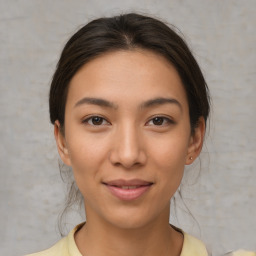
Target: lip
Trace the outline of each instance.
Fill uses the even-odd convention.
[[[106,182],[103,182],[103,183],[111,193],[113,195],[119,199],[121,200],[128,201],[135,200],[142,196],[143,195],[150,189],[153,184],[154,183],[138,179],[126,180],[120,179],[118,180],[114,180]]]

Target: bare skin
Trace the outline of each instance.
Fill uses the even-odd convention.
[[[188,103],[185,91],[177,71],[165,58],[145,50],[111,52],[99,57],[84,65],[75,75],[71,81],[68,93],[65,112],[65,135],[61,132],[59,121],[55,122],[55,136],[59,153],[64,163],[72,167],[77,184],[84,198],[87,219],[86,224],[75,234],[75,240],[79,250],[83,255],[94,256],[108,255],[129,256],[158,255],[179,256],[182,249],[183,235],[169,225],[170,200],[180,184],[182,178],[185,165],[191,164],[201,151],[205,129],[204,119],[200,118],[198,127],[191,134]]]
[[[104,225],[106,229],[102,232],[102,224],[100,223],[95,226],[85,225],[75,237],[78,248],[81,248],[82,255],[132,255],[173,255],[178,256],[181,252],[183,241],[183,235],[172,228],[163,221],[163,223],[156,222],[139,229],[127,230],[114,229],[108,225]],[[100,247],[104,247],[106,250],[100,250]],[[90,248],[85,245],[90,243]]]

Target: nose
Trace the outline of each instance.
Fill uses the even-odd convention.
[[[143,144],[142,139],[138,131],[134,125],[124,125],[121,127],[117,128],[117,130],[113,136],[114,137],[112,147],[110,153],[110,160],[113,165],[118,166],[122,166],[126,169],[130,169],[136,166],[140,166],[145,164],[147,160],[145,149]]]

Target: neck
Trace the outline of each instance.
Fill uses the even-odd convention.
[[[83,256],[104,256],[108,255],[115,256],[151,256],[155,255],[164,256],[179,256],[181,251],[183,242],[183,235],[172,228],[169,224],[169,211],[167,211],[162,218],[153,221],[149,224],[140,227],[132,228],[123,228],[117,227],[111,224],[98,219],[94,216],[92,219],[87,213],[87,223],[75,234],[75,240],[79,250]]]

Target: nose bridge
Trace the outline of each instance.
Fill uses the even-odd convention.
[[[136,164],[143,164],[145,161],[145,153],[143,149],[142,140],[139,129],[134,123],[127,120],[118,126],[115,133],[114,137],[114,141],[112,151],[112,161],[114,164],[118,164],[122,165],[126,168],[129,168]]]

